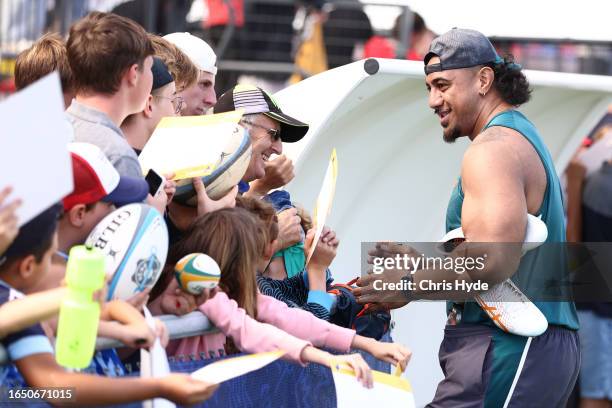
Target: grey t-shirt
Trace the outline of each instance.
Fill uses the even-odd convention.
[[[120,128],[116,126],[106,114],[102,112],[73,100],[70,106],[66,111],[67,118],[74,128],[74,140],[77,142],[82,142],[94,144],[100,148],[120,174],[124,176],[143,178],[142,171],[137,156],[125,138]]]

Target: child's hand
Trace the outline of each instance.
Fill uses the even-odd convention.
[[[367,351],[371,353],[376,358],[388,362],[393,365],[400,365],[402,371],[404,371],[411,357],[412,353],[409,349],[397,343],[385,343],[377,341],[373,341],[371,346]]]
[[[164,214],[166,210],[168,203],[168,195],[163,191],[161,191],[153,197],[150,193],[145,200],[147,204],[155,208],[160,214]]]
[[[152,346],[157,334],[150,328],[143,319],[141,322],[125,325],[115,322],[111,322],[115,327],[114,332],[116,333],[114,337],[127,346],[133,348],[147,348]]]
[[[120,326],[117,330],[117,339],[129,347],[136,348],[148,348],[152,346],[156,338],[159,338],[161,345],[165,348],[169,341],[169,334],[166,326],[160,319],[154,319],[155,323],[155,330],[152,330],[143,318],[142,322],[126,325],[122,325],[119,323],[113,322]]]
[[[215,391],[219,386],[216,384],[211,384],[200,381],[186,374],[171,373],[170,375],[157,379],[161,389],[161,393],[163,397],[181,405],[191,405],[208,399]]]
[[[362,383],[364,387],[369,388],[373,388],[373,381],[371,369],[361,355],[357,353],[354,354],[333,356],[330,360],[330,366],[333,364],[340,364],[344,363],[347,364],[354,370],[357,380]]]
[[[320,239],[320,241],[336,249],[339,245],[339,240],[336,235],[336,232],[326,227],[324,227]]]
[[[218,291],[218,287],[216,287],[212,289],[204,289],[200,295],[195,296],[195,301],[197,306],[199,306],[206,302],[206,301],[214,296],[217,292]]]
[[[171,203],[176,192],[176,182],[173,180],[175,176],[175,173],[168,173],[164,175],[164,177],[166,181],[164,187],[164,191],[167,196],[167,203]]]
[[[324,227],[313,254],[309,262],[309,266],[325,269],[331,264],[336,255],[337,249],[339,242],[334,232],[327,227]],[[310,250],[314,236],[314,228],[308,231],[306,242],[308,243],[308,248],[305,247],[307,254]]]
[[[137,293],[125,301],[128,303],[136,309],[140,311],[142,311],[143,306],[147,304],[148,303],[149,295],[151,291],[151,287],[147,288],[141,292]]]
[[[235,186],[224,196],[216,201],[208,197],[204,184],[200,177],[192,178],[192,183],[196,192],[197,200],[197,215],[200,216],[225,208],[234,208],[239,187]]]

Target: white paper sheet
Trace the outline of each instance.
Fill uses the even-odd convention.
[[[169,364],[165,350],[161,344],[160,339],[156,338],[153,345],[149,350],[141,349],[141,377],[147,377],[160,378],[170,374],[170,369]],[[161,398],[157,398],[152,400],[143,401],[143,407],[148,408],[173,408],[177,406],[170,401]],[[150,328],[155,330],[155,322],[153,317],[147,307],[145,305],[143,309],[146,321]]]
[[[184,173],[188,170],[200,169],[196,173],[190,174],[189,177],[203,176],[212,172],[220,160],[220,156],[227,144],[228,136],[241,127],[237,124],[242,116],[241,111],[196,117],[173,117],[163,118],[160,122],[139,156],[139,162],[145,175],[151,167],[160,174],[175,173]],[[186,178],[178,176],[174,179]]]
[[[216,384],[229,380],[262,368],[283,356],[286,352],[282,351],[274,351],[270,352],[260,353],[232,358],[227,359],[214,363],[208,365],[192,373],[192,377],[209,383]]]
[[[73,182],[71,161],[67,146],[72,136],[70,124],[66,120],[63,110],[64,105],[58,73],[52,73],[0,103],[0,121],[2,128],[0,135],[0,190],[9,185],[13,187],[13,192],[5,203],[20,197],[23,203],[17,211],[20,227],[53,204],[59,201],[73,190]]]
[[[415,408],[415,402],[414,397],[410,383],[406,379],[373,370],[374,384],[373,388],[369,389],[365,388],[357,380],[352,370],[346,366],[339,369],[332,368],[332,373],[336,389],[337,403],[338,408],[372,407],[399,408]]]
[[[320,192],[319,193],[313,215],[315,229],[315,235],[307,257],[306,264],[307,264],[313,254],[320,237],[328,215],[330,214],[335,193],[337,176],[338,171],[336,151],[334,147],[332,152]]]

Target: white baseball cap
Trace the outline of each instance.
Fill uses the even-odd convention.
[[[216,63],[217,61],[217,57],[213,49],[203,40],[187,32],[176,32],[164,36],[163,38],[178,47],[182,52],[186,54],[193,64],[200,70],[216,75],[217,71]]]
[[[73,142],[67,145],[71,155],[74,184],[74,191],[63,199],[63,204],[66,211],[78,204],[90,204],[100,201],[110,202],[119,207],[126,204],[143,201],[148,193],[148,184],[144,179],[121,176],[100,149],[94,144]]]

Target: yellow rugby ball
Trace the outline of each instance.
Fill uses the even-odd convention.
[[[196,295],[201,294],[204,289],[211,289],[217,286],[220,278],[221,272],[219,267],[215,260],[203,253],[193,253],[183,257],[175,266],[174,270],[176,279],[181,289],[189,293]]]

